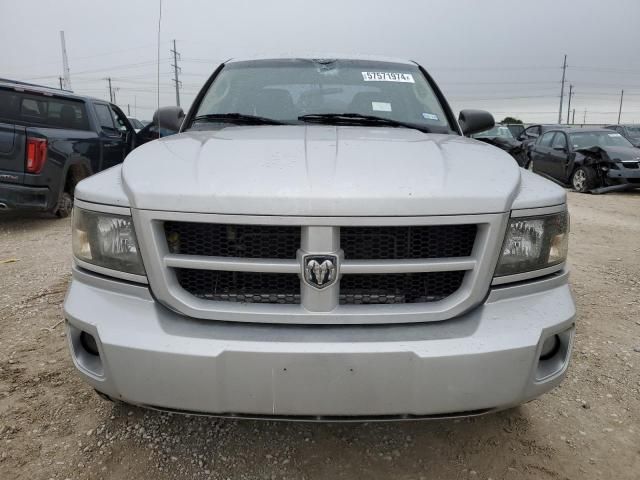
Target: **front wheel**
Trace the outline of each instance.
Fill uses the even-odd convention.
[[[576,169],[573,174],[571,178],[571,183],[574,190],[581,193],[586,193],[596,187],[597,181],[596,174],[594,170],[588,167],[581,166]]]

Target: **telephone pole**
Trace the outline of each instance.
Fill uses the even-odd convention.
[[[127,107],[127,116],[131,116],[130,109],[130,105],[128,102]]]
[[[572,118],[572,124],[575,125],[575,108],[573,109]]]
[[[104,79],[107,80],[108,83],[109,97],[111,103],[114,103],[114,98],[111,81],[111,77],[108,77]]]
[[[59,78],[60,89],[62,90],[64,89],[63,86],[63,79],[64,78],[60,77]]]
[[[566,75],[567,61],[567,56],[565,53],[564,57],[562,78],[561,87],[560,104],[559,109],[558,120],[558,124],[561,124],[562,116],[563,103],[564,91],[565,79]]]
[[[174,77],[173,82],[175,83],[176,99],[176,104],[179,108],[180,102],[179,90],[181,83],[179,80],[178,74],[181,70],[178,64],[178,58],[180,58],[180,54],[176,51],[176,41],[174,38],[173,43],[173,49],[169,51],[173,54],[174,63],[172,65],[174,68]]]
[[[622,90],[621,93],[619,111],[618,118],[618,122],[616,123],[620,124],[622,107],[623,102],[624,90]]]
[[[587,124],[586,123],[586,119],[587,111],[586,107],[584,111],[583,121],[583,125]]]
[[[61,47],[62,51],[63,69],[63,73],[64,85],[65,89],[71,91],[70,71],[68,61],[66,47],[64,31],[60,31]]]
[[[569,89],[568,99],[567,116],[567,124],[569,124],[569,121],[571,109],[571,101],[573,93],[573,89],[572,91],[573,86],[574,85],[570,84]]]

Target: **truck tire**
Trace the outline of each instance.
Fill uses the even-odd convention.
[[[83,169],[79,168],[77,169],[72,167],[68,173],[63,192],[62,192],[57,205],[53,213],[59,218],[66,218],[71,215],[74,201],[74,193],[76,185],[87,176]]]
[[[54,214],[59,218],[65,218],[69,217],[72,211],[73,207],[73,196],[68,192],[64,191],[61,196],[59,200],[56,208]]]
[[[589,167],[581,166],[576,169],[573,174],[571,178],[571,184],[574,190],[581,193],[586,193],[593,189],[597,186],[598,181],[597,180],[596,173],[593,169]]]

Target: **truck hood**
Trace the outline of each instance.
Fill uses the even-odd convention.
[[[290,126],[235,126],[213,131],[191,131],[148,143],[133,151],[125,160],[122,170],[123,187],[132,207],[140,209],[223,214],[322,216],[395,216],[494,213],[509,211],[518,191],[521,176],[519,167],[508,154],[482,142],[453,135],[427,134],[416,130],[399,128],[308,125]]]

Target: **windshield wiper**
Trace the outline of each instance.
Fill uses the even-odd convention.
[[[347,125],[361,125],[370,126],[374,125],[406,128],[415,129],[427,133],[431,132],[428,127],[408,122],[399,121],[383,117],[353,113],[327,113],[325,114],[310,114],[299,116],[298,120],[305,122],[336,124]]]
[[[281,121],[265,117],[258,116],[239,113],[221,113],[219,114],[208,114],[196,116],[193,121],[218,122],[223,122],[252,125],[285,125],[286,123]]]

